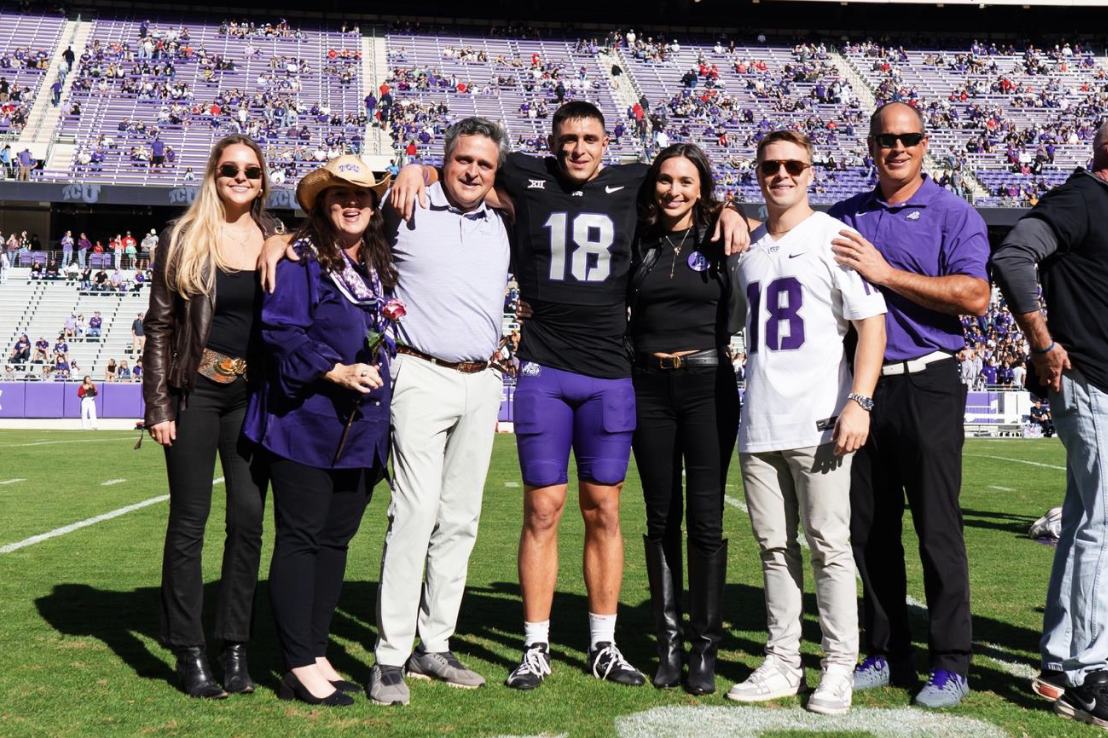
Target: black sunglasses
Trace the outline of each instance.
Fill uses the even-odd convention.
[[[887,149],[895,146],[897,140],[901,141],[905,148],[910,148],[918,145],[927,135],[923,133],[905,133],[901,134],[881,133],[873,136],[879,147]]]
[[[237,177],[240,171],[240,167],[233,163],[226,163],[219,166],[218,170],[218,175],[223,177],[232,178]],[[257,180],[262,178],[263,171],[260,166],[250,165],[242,169],[247,179],[253,180]]]
[[[809,163],[797,160],[766,160],[759,163],[759,169],[762,175],[766,177],[772,176],[778,173],[782,165],[788,174],[794,177],[799,176],[808,168],[812,166]]]

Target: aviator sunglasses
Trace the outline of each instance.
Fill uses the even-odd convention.
[[[881,133],[873,136],[879,147],[886,149],[893,148],[897,140],[901,141],[905,148],[910,148],[918,145],[925,137],[925,133],[905,133],[901,134]]]
[[[759,170],[763,176],[768,177],[777,174],[782,166],[789,175],[795,177],[799,176],[808,168],[812,166],[809,163],[797,160],[766,160],[759,163]]]
[[[217,171],[219,176],[230,178],[236,178],[240,170],[239,166],[233,163],[226,163],[219,166]],[[249,165],[242,169],[246,178],[252,180],[257,180],[262,178],[262,171],[261,167],[254,165]]]

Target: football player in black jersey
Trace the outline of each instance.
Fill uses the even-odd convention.
[[[508,687],[535,689],[550,672],[549,621],[558,568],[557,530],[568,492],[567,466],[570,449],[574,450],[578,471],[579,503],[586,528],[584,566],[590,613],[589,669],[596,677],[634,686],[645,683],[643,675],[626,661],[615,644],[615,626],[624,562],[618,500],[628,464],[636,416],[629,358],[623,342],[627,324],[626,293],[636,218],[635,198],[649,167],[641,163],[603,167],[608,142],[603,114],[589,102],[573,101],[557,109],[549,142],[552,157],[540,158],[518,153],[510,155],[497,183],[507,209],[514,212],[514,263],[522,297],[532,312],[524,326],[519,353],[522,363],[515,395],[514,420],[524,487],[524,518],[519,551],[519,572],[525,619],[525,647],[521,663],[507,678]],[[398,175],[390,198],[402,214],[411,214],[417,200],[426,208],[425,187],[439,176],[434,168],[411,164]],[[737,210],[727,209],[716,232],[727,240],[729,249],[742,250],[749,241],[746,221]]]

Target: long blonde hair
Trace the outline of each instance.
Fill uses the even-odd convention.
[[[270,184],[263,152],[251,138],[240,134],[231,134],[216,143],[209,157],[197,197],[183,215],[174,221],[169,234],[169,242],[165,258],[167,287],[185,297],[211,294],[214,288],[215,272],[211,264],[226,272],[234,270],[221,256],[218,247],[221,229],[225,221],[226,210],[216,185],[218,164],[225,149],[233,145],[248,146],[255,154],[262,170],[261,191],[251,206],[251,216],[260,225],[265,215],[265,201],[270,191]]]

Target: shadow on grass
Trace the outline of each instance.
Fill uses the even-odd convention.
[[[1017,515],[995,511],[974,510],[963,508],[964,526],[969,527],[1010,532],[1022,538],[1026,538],[1028,530],[1037,518],[1033,516]],[[1026,539],[1031,543],[1031,539]]]
[[[60,634],[94,638],[104,643],[141,678],[177,684],[171,652],[149,644],[158,641],[159,588],[150,586],[128,591],[103,590],[83,584],[65,583],[35,602],[41,616]],[[522,644],[522,610],[517,583],[494,582],[486,586],[470,586],[466,591],[452,648],[463,659],[477,659],[500,668],[500,673],[485,674],[490,681],[500,681],[516,664]],[[741,584],[727,584],[724,602],[725,630],[716,674],[723,680],[741,681],[753,670],[746,664],[727,657],[737,651],[760,657],[764,649],[766,621],[762,588]],[[551,636],[554,658],[584,671],[588,646],[588,602],[585,594],[559,591],[554,594]],[[657,664],[652,611],[645,587],[643,593],[625,591],[617,630],[621,651],[650,678]],[[345,641],[360,643],[370,652],[376,640],[376,581],[347,581],[332,626],[332,634]],[[249,653],[252,675],[262,684],[274,689],[284,669],[269,607],[268,581],[258,584],[256,625]],[[974,617],[974,640],[988,643],[1033,668],[1037,663],[1039,632],[980,615]],[[1030,691],[1025,677],[1010,674],[988,658],[977,658],[971,670],[971,687],[976,691],[989,691],[1010,702],[1034,710],[1043,705]],[[338,671],[363,684],[369,680],[372,657],[351,654],[333,638],[327,653]],[[814,594],[805,594],[802,636],[806,642],[819,644],[821,637]],[[928,633],[925,613],[911,608],[909,615],[912,631],[917,641]],[[926,645],[917,643],[916,664],[922,676],[928,672]],[[218,583],[205,585],[205,603],[215,605]],[[806,653],[803,658],[806,667],[819,669],[818,656]],[[218,644],[212,643],[209,652],[218,679]],[[205,623],[212,623],[211,612],[205,613]],[[683,611],[688,612],[687,592]]]

